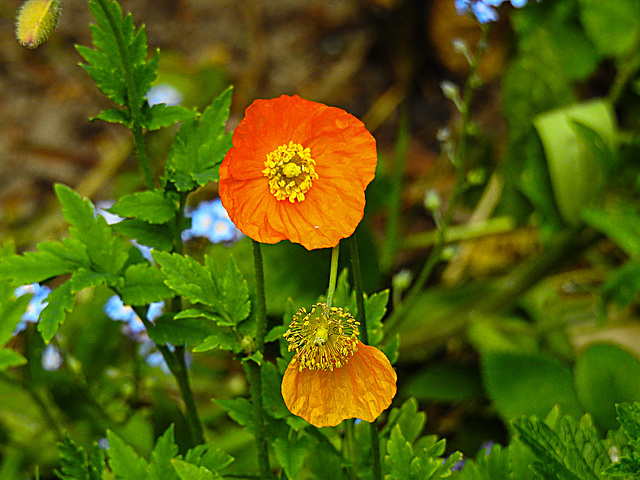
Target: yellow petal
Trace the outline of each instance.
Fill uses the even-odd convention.
[[[305,369],[299,372],[298,363],[294,358],[285,372],[282,384],[282,393],[287,408],[294,414],[303,418],[316,427],[333,426],[338,425],[343,419],[358,418],[370,422],[374,421],[390,404],[397,391],[396,384],[397,376],[386,356],[377,348],[359,343],[358,349],[349,360],[348,364],[332,371],[328,370],[313,370]]]

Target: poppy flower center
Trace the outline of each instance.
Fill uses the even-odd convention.
[[[292,203],[305,200],[305,193],[312,187],[312,181],[318,178],[314,168],[315,162],[311,157],[309,148],[303,148],[301,144],[296,144],[290,141],[288,145],[284,144],[268,154],[264,164],[266,168],[262,172],[269,181],[270,192],[278,201],[287,199]]]
[[[358,327],[359,323],[347,312],[340,308],[333,307],[329,309],[325,303],[312,306],[311,312],[307,313],[305,308],[300,309],[293,317],[288,329],[284,336],[289,343],[288,350],[297,352],[295,358],[299,363],[300,372],[306,368],[312,370],[333,370],[347,364],[349,359],[357,349],[359,331]]]

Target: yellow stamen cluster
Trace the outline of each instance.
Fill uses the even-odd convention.
[[[304,148],[299,144],[294,144],[291,140],[288,145],[282,145],[267,155],[263,173],[269,180],[270,193],[278,200],[288,199],[291,203],[305,200],[305,193],[312,187],[312,181],[318,178],[314,168],[315,162],[311,157],[309,148]]]
[[[306,368],[313,370],[333,370],[347,364],[350,357],[357,351],[359,328],[359,324],[347,310],[334,307],[328,308],[326,304],[321,303],[313,306],[309,314],[304,307],[294,315],[287,331],[284,336],[289,343],[288,350],[297,352],[295,358],[299,363],[300,372]]]

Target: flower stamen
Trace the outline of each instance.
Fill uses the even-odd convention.
[[[299,372],[307,368],[311,370],[328,370],[332,371],[336,368],[340,368],[348,363],[349,359],[357,350],[359,332],[358,327],[359,323],[353,318],[349,312],[340,308],[333,307],[329,309],[326,304],[321,303],[313,306],[309,314],[304,307],[294,315],[287,331],[284,336],[289,343],[288,350],[297,352],[293,360],[299,362]]]
[[[268,154],[264,164],[266,168],[262,172],[269,180],[270,193],[278,200],[288,199],[291,203],[305,200],[305,193],[312,187],[312,181],[318,178],[314,168],[315,162],[311,157],[309,148],[304,148],[299,144],[294,144],[291,140],[288,145],[284,144]]]

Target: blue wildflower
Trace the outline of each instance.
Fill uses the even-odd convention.
[[[461,15],[468,13],[474,14],[480,23],[487,23],[495,21],[499,18],[495,8],[501,5],[506,0],[455,0],[455,5],[457,12]],[[519,8],[524,7],[529,0],[510,0],[510,2],[514,7]]]
[[[158,104],[174,105],[180,105],[183,99],[182,93],[170,84],[163,83],[152,86],[146,94],[147,101],[150,106]]]
[[[53,371],[57,370],[61,366],[63,362],[63,358],[58,348],[53,343],[49,343],[45,348],[42,354],[42,358],[41,360],[43,369],[47,371]]]
[[[33,295],[29,302],[25,313],[22,315],[21,320],[16,327],[13,333],[14,336],[26,328],[27,323],[37,323],[42,310],[49,304],[45,300],[51,291],[51,289],[34,282],[33,284],[24,285],[17,288],[14,292],[15,297],[19,297],[25,294],[33,294]]]
[[[222,205],[220,199],[213,199],[215,200],[201,202],[195,210],[186,212],[186,216],[191,217],[192,227],[182,232],[182,241],[186,241],[194,237],[206,237],[213,243],[228,242],[232,242],[237,240],[242,237],[242,233],[238,230],[230,219],[228,214]]]

